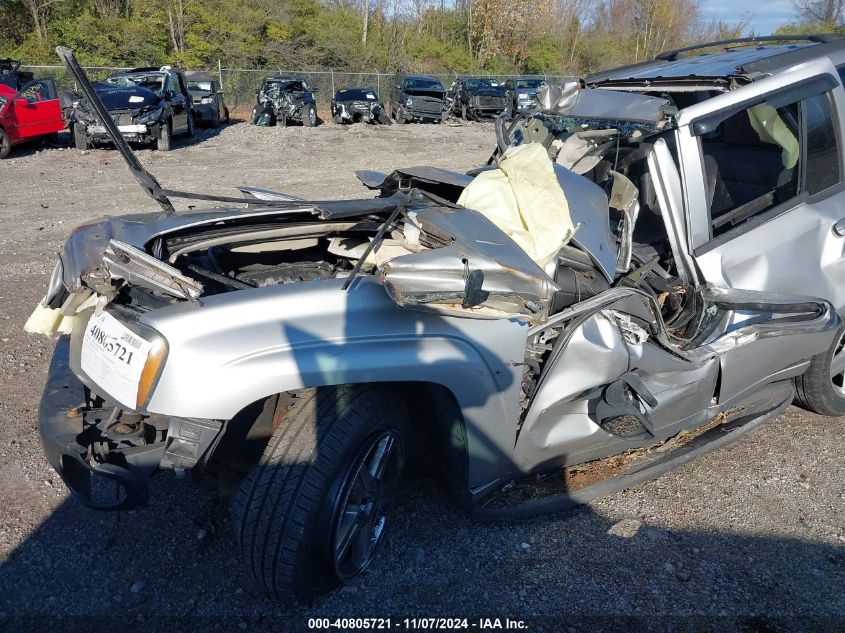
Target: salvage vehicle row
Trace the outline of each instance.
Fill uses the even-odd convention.
[[[197,126],[215,128],[229,121],[230,115],[219,81],[207,73],[196,71],[186,72],[171,66],[138,68],[114,73],[95,86],[111,117],[126,140],[135,144],[152,146],[162,152],[171,149],[174,136],[194,137]],[[444,116],[456,116],[468,120],[499,116],[506,108],[523,109],[533,102],[539,80],[518,77],[505,84],[489,78],[457,78],[447,91],[435,77],[409,75],[402,78],[392,91],[387,107],[372,87],[350,87],[337,89],[329,105],[334,123],[368,123],[391,124],[391,117],[399,123],[442,121]],[[59,96],[52,78],[34,79],[33,73],[20,70],[20,62],[0,59],[0,160],[9,155],[13,146],[37,139],[54,139],[57,133],[69,129],[75,148],[85,150],[112,144],[105,128],[78,94],[68,91]],[[265,78],[256,94],[256,102],[250,118],[253,124],[262,126],[287,125],[296,121],[311,128],[319,123],[314,89],[303,77],[296,75],[278,75]],[[517,94],[513,90],[513,85],[522,86]]]

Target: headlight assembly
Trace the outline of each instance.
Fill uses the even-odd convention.
[[[90,124],[96,123],[97,121],[96,117],[92,113],[85,109],[78,107],[74,113],[74,117],[78,120],[85,123]]]
[[[201,100],[201,104],[212,104],[213,102],[213,97],[209,97],[203,97]]]
[[[161,119],[163,108],[159,108],[139,115],[135,118],[135,123],[141,125],[147,125],[151,124],[156,123]]]
[[[411,97],[407,97],[409,98],[406,98],[405,104],[407,107],[411,107],[413,104],[413,100]]]

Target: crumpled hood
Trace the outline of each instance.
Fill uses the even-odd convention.
[[[94,84],[94,88],[107,110],[144,109],[156,106],[160,103],[161,98],[149,89],[138,86],[130,87],[117,86],[112,84],[100,82]]]
[[[379,101],[359,99],[348,99],[344,100],[338,100],[336,104],[351,107],[366,107],[368,108],[377,105],[381,105]]]
[[[75,228],[58,253],[62,268],[62,279],[66,288],[72,292],[81,288],[84,279],[101,268],[103,256],[110,241],[114,239],[146,252],[150,243],[157,238],[189,229],[200,231],[222,222],[229,222],[246,224],[264,219],[269,222],[315,221],[363,216],[368,214],[389,212],[399,203],[407,201],[407,195],[397,193],[392,196],[377,198],[304,202],[301,207],[286,208],[270,207],[224,208],[197,210],[168,215],[161,213],[138,213],[104,218]]]

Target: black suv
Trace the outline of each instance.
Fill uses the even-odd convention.
[[[449,109],[451,113],[465,120],[477,120],[486,116],[497,116],[509,106],[505,86],[497,80],[492,78],[458,78],[451,85],[446,97]]]
[[[278,124],[285,126],[291,121],[300,121],[306,126],[312,127],[317,125],[318,121],[314,94],[317,90],[309,87],[304,77],[291,75],[292,76],[275,76],[265,78],[257,94],[257,102],[252,113],[252,123],[261,126],[272,126]]]
[[[229,111],[225,104],[223,97],[223,92],[217,79],[201,71],[190,71],[185,74],[187,82],[187,87],[192,99],[196,123],[212,127],[218,127],[222,121],[229,123]]]
[[[440,122],[443,116],[445,101],[445,91],[440,81],[435,78],[424,76],[409,76],[404,77],[399,84],[395,85],[391,93],[390,104],[391,116],[399,123],[407,123],[413,121],[429,121]]]
[[[193,138],[195,130],[195,117],[183,70],[169,66],[158,68],[139,68],[111,75],[105,81],[94,84],[94,88],[124,138],[128,141],[142,143],[154,143],[160,151],[170,150],[172,136],[179,133]],[[95,145],[110,143],[110,137],[83,100],[76,100],[69,116],[75,146],[80,149],[87,149]]]
[[[20,90],[28,83],[34,80],[34,73],[19,70],[22,62],[8,58],[0,59],[0,84],[6,85],[16,91]]]

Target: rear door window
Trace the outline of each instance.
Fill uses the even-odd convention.
[[[55,85],[51,79],[38,79],[27,83],[15,97],[25,99],[30,103],[37,103],[43,101],[52,100],[57,98]]]
[[[791,200],[797,204],[799,196],[816,194],[839,184],[841,177],[839,138],[830,95],[823,93],[788,104],[775,107],[766,102],[757,103],[726,118],[712,131],[700,136],[712,233],[714,238],[762,217],[775,207],[788,208]]]
[[[833,117],[830,98],[826,95],[818,95],[803,101],[806,130],[806,190],[810,195],[818,193],[836,185],[840,182],[840,167],[841,161],[838,144],[838,137]]]

